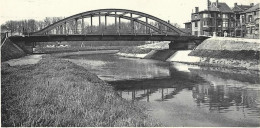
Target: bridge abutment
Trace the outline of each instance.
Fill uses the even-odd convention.
[[[35,47],[35,42],[30,42],[23,41],[19,42],[15,42],[15,44],[19,46],[26,54],[33,54],[33,50]]]
[[[197,42],[191,41],[181,41],[177,40],[175,41],[171,41],[171,43],[169,43],[169,49],[174,50],[191,50],[195,48],[198,44],[200,44],[199,42],[197,45]]]
[[[169,43],[169,49],[174,50],[187,50],[188,49],[188,45],[187,42],[181,41],[171,41],[171,43]]]

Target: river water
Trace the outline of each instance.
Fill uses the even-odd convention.
[[[152,117],[161,122],[166,126],[222,126],[260,126],[260,83],[259,72],[242,70],[215,68],[210,68],[186,65],[186,64],[164,62],[160,61],[152,60],[128,58],[119,57],[112,53],[106,54],[71,54],[63,57],[83,67],[98,75],[102,79],[111,84],[122,98],[135,102],[139,102],[146,105],[148,109],[148,112]]]

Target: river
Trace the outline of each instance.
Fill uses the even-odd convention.
[[[111,84],[115,89],[120,97],[130,101],[138,102],[147,106],[149,115],[161,122],[166,126],[171,126],[178,127],[184,126],[186,127],[191,126],[204,127],[202,126],[227,127],[231,126],[235,127],[240,126],[240,127],[251,126],[251,127],[260,126],[260,83],[259,72],[246,70],[226,69],[214,67],[200,67],[177,63],[161,62],[163,61],[141,59],[127,58],[116,56],[113,51],[93,51],[89,52],[67,53],[63,58],[71,61],[83,67],[96,74],[102,79]],[[14,64],[21,61],[8,62]]]
[[[260,83],[259,72],[245,70],[241,70],[203,67],[187,65],[185,64],[164,62],[155,60],[151,60],[119,57],[112,53],[106,54],[71,54],[63,57],[87,69],[96,74],[102,79],[111,84],[122,98],[135,102],[139,102],[146,105],[149,111],[148,112],[152,117],[161,122],[166,126],[222,126],[260,126],[259,120],[260,118]]]

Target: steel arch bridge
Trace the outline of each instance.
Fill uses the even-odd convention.
[[[161,19],[151,15],[144,13],[132,10],[120,9],[98,9],[100,10],[96,10],[88,11],[77,14],[71,16],[56,22],[44,28],[43,29],[33,33],[30,34],[33,35],[40,35],[61,34],[71,34],[67,26],[68,22],[73,22],[75,23],[74,34],[79,34],[83,35],[90,34],[96,34],[94,33],[93,32],[93,17],[98,17],[99,21],[99,30],[104,32],[107,28],[107,17],[114,17],[115,21],[114,25],[116,30],[115,30],[117,34],[121,34],[121,19],[125,19],[130,21],[131,23],[131,32],[127,35],[134,34],[139,34],[135,32],[135,23],[138,23],[144,26],[145,26],[145,32],[141,34],[148,34],[179,35],[187,35],[187,34],[169,23]],[[84,19],[89,18],[90,18],[90,28],[90,32],[87,32],[85,27],[84,20]],[[105,28],[102,27],[101,22],[101,17],[105,17]],[[153,21],[157,23],[156,25],[153,25],[148,22]],[[79,20],[81,20],[80,24],[81,24],[79,28]],[[103,33],[98,33],[101,34],[105,34]]]
[[[38,31],[22,36],[12,36],[8,38],[16,43],[21,45],[21,47],[28,47],[29,51],[32,51],[32,49],[36,44],[36,42],[41,42],[64,41],[172,41],[169,45],[170,49],[187,49],[189,43],[192,42],[196,44],[196,45],[209,37],[203,37],[193,36],[188,34],[184,32],[167,22],[161,19],[151,15],[145,13],[132,10],[120,9],[98,9],[100,10],[95,10],[79,13],[63,19],[52,24]],[[114,18],[114,28],[113,26],[114,33],[105,33],[108,29],[107,21],[107,17],[111,17]],[[123,22],[121,22],[122,19],[130,21],[130,25],[126,28],[130,29],[130,32],[124,32],[122,28]],[[144,26],[141,33],[136,32],[136,27],[139,23],[142,26]],[[93,17],[98,17],[98,26],[93,26]],[[84,20],[88,18],[90,19],[90,26],[86,26]],[[101,24],[101,16],[105,19],[104,24]],[[75,25],[69,26],[68,24],[72,23]],[[94,29],[99,31],[93,31]]]

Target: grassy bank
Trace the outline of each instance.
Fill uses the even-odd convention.
[[[65,60],[54,58],[49,56],[43,58],[40,62],[34,65],[28,65],[11,67],[7,65],[2,65],[1,72],[1,101],[2,99],[1,108],[1,122],[3,127],[10,126],[50,126],[54,127],[59,126],[135,126],[157,126],[157,122],[152,122],[149,118],[143,111],[144,107],[139,107],[131,102],[122,99],[114,92],[113,88],[93,74],[89,72],[84,68],[76,65],[71,62]]]
[[[214,58],[223,58],[227,59],[244,60],[259,60],[260,51],[259,53],[259,51],[247,50],[233,51],[225,50],[209,50],[201,49],[197,49],[193,51],[188,55],[193,56],[205,57]]]
[[[40,47],[36,48],[36,53],[49,53],[47,54],[55,53],[70,52],[86,51],[104,50],[118,50],[124,47],[125,46],[96,46],[92,47],[67,47],[61,48],[63,47],[59,48],[42,48]]]

